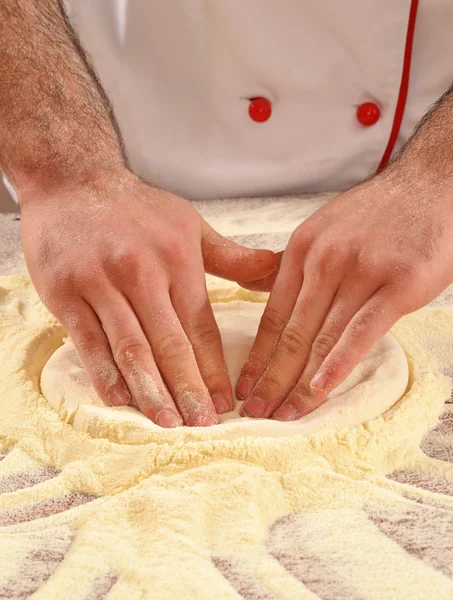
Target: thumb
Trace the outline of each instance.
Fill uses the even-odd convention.
[[[240,281],[238,282],[240,286],[246,289],[254,291],[271,292],[273,287],[279,271],[283,254],[283,250],[275,255],[276,259],[276,266],[274,270],[267,276],[258,280],[246,281]]]
[[[207,222],[202,219],[202,252],[205,269],[207,273],[233,281],[255,281],[269,276],[277,267],[277,257],[271,250],[252,249],[239,245],[216,232]]]

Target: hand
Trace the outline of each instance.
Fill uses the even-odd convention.
[[[148,417],[165,428],[181,425],[203,426],[218,423],[217,414],[233,409],[233,396],[224,360],[220,336],[208,298],[205,282],[205,270],[213,274],[240,281],[260,279],[272,272],[277,261],[271,251],[250,250],[237,245],[216,233],[200,216],[189,202],[172,194],[151,187],[124,169],[108,178],[104,176],[80,184],[57,188],[47,192],[29,192],[20,194],[24,251],[30,274],[41,299],[67,330],[98,394],[109,405],[118,406],[134,404]]]
[[[243,414],[255,417],[271,417],[284,421],[297,419],[313,411],[325,401],[328,393],[340,384],[368,352],[400,317],[421,307],[437,296],[453,279],[453,217],[451,188],[404,180],[402,173],[395,169],[391,174],[385,172],[336,198],[318,211],[296,229],[283,255],[281,267],[260,324],[256,339],[238,382],[237,395],[244,400]]]

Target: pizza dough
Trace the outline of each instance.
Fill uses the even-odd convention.
[[[366,357],[341,386],[331,393],[326,403],[310,414],[297,421],[286,423],[272,420],[243,418],[239,416],[241,402],[236,402],[235,410],[220,417],[222,424],[204,429],[209,430],[223,428],[228,437],[259,436],[275,437],[299,434],[307,435],[327,429],[336,431],[361,424],[385,412],[401,398],[408,386],[408,366],[404,350],[389,333]],[[150,433],[162,429],[131,407],[114,408],[106,407],[94,390],[71,342],[67,341],[51,357],[43,369],[41,379],[41,389],[44,396],[66,422],[71,423],[75,429],[84,431],[95,437],[104,437],[120,443],[138,443],[150,439]],[[240,301],[216,302],[213,309],[222,337],[226,361],[234,389],[241,368],[247,357],[255,336],[265,305],[259,302]],[[167,432],[169,437],[177,435],[178,428]]]

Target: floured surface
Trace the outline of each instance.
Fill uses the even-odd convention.
[[[34,593],[37,600],[69,598],[134,599],[213,598],[238,598],[315,599],[452,598],[453,582],[444,542],[453,524],[453,499],[406,484],[417,467],[436,474],[437,489],[453,478],[453,467],[423,454],[418,445],[428,430],[435,425],[450,390],[450,381],[436,371],[436,362],[425,349],[437,336],[437,331],[453,334],[451,312],[425,310],[403,319],[393,331],[408,357],[409,379],[406,394],[387,412],[359,426],[333,431],[278,437],[229,436],[227,427],[212,427],[207,438],[199,438],[199,428],[181,428],[181,435],[172,439],[166,430],[152,430],[147,441],[125,444],[93,437],[64,423],[40,392],[39,382],[43,368],[66,334],[44,308],[25,277],[0,278],[0,597],[21,598]],[[391,472],[402,480],[386,479]]]
[[[326,403],[310,414],[294,422],[287,423],[266,419],[253,419],[240,417],[239,413],[242,402],[236,402],[235,410],[221,416],[221,424],[214,429],[228,429],[229,438],[235,436],[285,436],[299,434],[308,435],[324,429],[339,430],[361,424],[382,414],[397,402],[406,390],[408,379],[408,366],[404,351],[389,333],[368,355],[341,386],[330,395]],[[41,378],[41,390],[44,396],[66,422],[96,437],[104,437],[123,443],[136,443],[147,440],[152,432],[159,428],[134,408],[107,408],[94,390],[71,342],[67,342],[54,353],[44,367]],[[221,334],[225,357],[233,388],[252,345],[265,305],[260,302],[231,301],[213,303],[213,309]],[[169,432],[169,439],[178,439],[182,429],[178,428]],[[209,427],[198,430],[200,438],[209,437]]]
[[[453,596],[453,416],[449,396],[449,381],[438,373],[453,376],[453,288],[449,288],[430,308],[403,319],[392,331],[408,355],[409,381],[407,394],[383,416],[346,430],[280,438],[219,438],[214,431],[210,438],[201,442],[188,432],[182,441],[173,442],[156,434],[148,442],[129,446],[91,437],[64,423],[39,392],[39,379],[44,365],[66,335],[42,307],[25,278],[0,278],[0,598],[55,600],[245,599],[250,600],[450,600]],[[248,245],[282,249],[295,226],[323,202],[284,198],[284,215],[280,199],[196,203],[211,224],[218,223],[234,239]],[[19,224],[0,216],[0,273],[25,272],[19,245]],[[213,294],[236,296],[235,286],[218,280]],[[6,238],[17,241],[17,246],[5,248]],[[257,299],[242,291],[242,299]]]

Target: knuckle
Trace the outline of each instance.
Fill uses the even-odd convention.
[[[420,272],[419,266],[412,263],[406,262],[397,262],[399,263],[394,265],[392,271],[393,279],[400,282],[404,284],[412,284],[417,282],[419,278]]]
[[[295,230],[291,236],[290,241],[289,247],[293,246],[299,251],[304,251],[308,249],[311,245],[313,241],[314,237],[312,232],[310,228],[306,224],[299,227]]]
[[[66,297],[74,292],[76,281],[75,273],[66,268],[58,267],[53,270],[51,276],[51,281],[49,286],[50,290],[49,296],[56,298]]]
[[[266,367],[267,361],[262,357],[257,355],[253,348],[247,361],[243,367],[240,373],[239,380],[244,378],[248,378],[254,381],[258,381]]]
[[[76,351],[80,359],[85,366],[86,371],[73,373],[74,380],[81,382],[88,382],[90,379],[98,394],[109,404],[109,393],[121,380],[121,376],[117,365],[114,361],[109,349],[106,345],[102,335],[94,333],[88,332],[81,335],[75,342]]]
[[[81,330],[77,336],[77,346],[79,350],[83,353],[90,353],[99,348],[103,345],[104,341],[103,335],[99,332],[88,330]]]
[[[333,240],[326,240],[318,251],[318,255],[320,263],[330,263],[335,260],[339,253],[339,249],[338,245],[333,242]]]
[[[165,255],[170,262],[174,264],[181,265],[185,265],[187,262],[188,254],[188,250],[187,245],[184,240],[184,236],[172,236],[171,238],[166,240],[164,251]]]
[[[120,339],[116,345],[115,352],[115,361],[122,367],[128,368],[134,365],[145,355],[150,352],[149,346],[138,337],[134,335],[129,335]]]
[[[208,390],[212,393],[221,393],[227,395],[230,393],[231,387],[230,381],[228,375],[225,365],[221,364],[219,366],[211,370],[203,371],[202,374],[203,380]]]
[[[400,261],[387,268],[386,301],[389,306],[398,306],[403,314],[411,312],[426,303],[427,300],[424,294],[424,286],[419,285],[423,275],[419,265]]]
[[[158,362],[173,361],[180,360],[186,356],[191,350],[188,340],[184,335],[178,334],[171,334],[157,340],[153,346],[153,350],[155,357]]]
[[[262,318],[260,326],[263,332],[273,335],[278,335],[285,326],[285,321],[282,317],[280,311],[270,306],[267,306]]]
[[[325,358],[331,351],[335,345],[336,341],[334,335],[327,333],[320,333],[315,339],[312,345],[312,352],[318,357]]]
[[[363,336],[371,333],[378,322],[386,318],[390,311],[391,307],[389,303],[390,297],[390,288],[388,285],[385,290],[378,295],[376,295],[369,300],[362,311],[355,316],[348,326],[351,336],[355,339],[359,339]]]
[[[376,321],[382,314],[380,307],[370,307],[366,314],[362,315],[351,323],[349,327],[348,337],[351,343],[355,343],[360,340],[363,340],[364,336],[369,332]]]
[[[359,250],[356,257],[356,267],[357,271],[361,274],[365,274],[371,271],[376,268],[375,266],[377,263],[377,257],[366,247]]]
[[[112,253],[108,253],[106,262],[103,266],[105,271],[110,272],[112,271],[121,277],[136,281],[140,278],[143,263],[141,250],[138,247],[129,245],[123,248],[112,257]]]
[[[283,387],[282,382],[279,378],[277,374],[270,368],[263,377],[262,382],[259,383],[254,393],[259,396],[267,398],[267,396],[274,397],[276,396],[279,397],[282,395]]]
[[[210,322],[206,321],[202,321],[192,326],[190,337],[193,347],[209,346],[220,342],[220,335],[218,331]]]
[[[309,348],[309,344],[303,331],[299,326],[288,324],[281,336],[280,343],[281,349],[287,354],[292,356],[295,355],[302,355],[308,352]]]
[[[98,363],[98,367],[94,371],[91,376],[95,388],[104,400],[110,404],[111,394],[122,380],[122,377],[115,362],[110,357],[110,359],[105,355]]]
[[[344,249],[332,241],[328,241],[318,250],[316,263],[318,275],[322,280],[330,276],[336,267],[345,260],[345,253]]]
[[[114,261],[120,268],[127,269],[135,269],[139,260],[139,255],[138,248],[130,245],[126,245],[117,252],[115,256]]]

